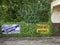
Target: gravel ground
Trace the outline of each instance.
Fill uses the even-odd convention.
[[[0,45],[60,45],[60,37],[55,38],[57,37],[49,38],[40,38],[36,37],[38,38],[9,38],[3,39],[5,38],[0,38]]]

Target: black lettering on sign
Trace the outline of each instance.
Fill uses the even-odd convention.
[[[38,32],[46,32],[48,30],[38,30]]]

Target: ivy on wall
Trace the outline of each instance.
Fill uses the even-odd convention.
[[[13,22],[11,21],[15,22],[26,21],[24,22],[32,23],[45,22],[47,22],[49,20],[50,12],[50,2],[47,0],[0,0],[0,20],[4,22]]]

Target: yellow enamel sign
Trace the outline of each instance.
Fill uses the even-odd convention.
[[[37,24],[37,32],[38,32],[42,34],[48,34],[49,32],[49,24]]]

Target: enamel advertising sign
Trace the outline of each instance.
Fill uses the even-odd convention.
[[[12,24],[6,25],[8,24],[3,24],[2,27],[2,34],[11,34],[20,33],[20,26],[18,24],[14,24],[10,25]]]

